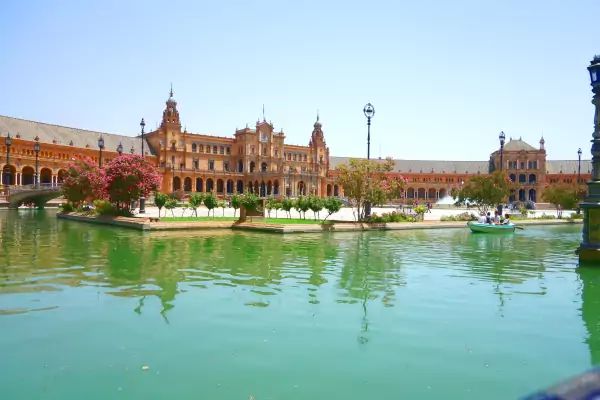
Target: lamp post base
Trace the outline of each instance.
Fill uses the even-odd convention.
[[[600,248],[592,247],[586,247],[580,246],[576,251],[579,257],[579,262],[580,266],[591,266],[600,267]]]
[[[145,204],[146,200],[145,197],[141,196],[139,200],[139,214],[144,214],[145,212]]]

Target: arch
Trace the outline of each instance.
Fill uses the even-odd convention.
[[[253,183],[250,181],[248,182],[247,183],[247,192],[250,193],[254,193]]]
[[[524,174],[520,174],[519,177],[519,183],[526,183],[526,175]]]
[[[250,173],[253,173],[256,167],[256,165],[254,161],[251,161],[250,164]]]
[[[59,184],[63,184],[62,183],[67,174],[67,171],[63,169],[59,169],[58,173],[57,174],[57,181]]]
[[[279,195],[279,182],[278,180],[274,180],[273,187],[273,194],[275,195]]]
[[[297,190],[299,195],[305,195],[306,193],[306,186],[304,182],[303,181],[299,181],[297,185]]]
[[[328,197],[332,195],[332,186],[331,184],[327,184],[326,188],[326,192]]]
[[[52,171],[48,168],[42,168],[40,172],[40,183],[43,184],[51,184],[52,182]]]
[[[197,145],[196,143],[192,143],[192,152],[197,152]]]
[[[217,179],[217,193],[223,193],[224,185],[224,183],[222,179]]]
[[[516,175],[514,174],[510,174],[509,177],[510,181],[514,183],[515,181],[516,183]]]
[[[180,177],[176,176],[174,176],[172,181],[173,191],[176,191],[181,189],[181,181]]]
[[[3,169],[2,170],[2,183],[5,185],[14,185],[16,181],[16,170],[15,166],[11,165],[4,165]]]
[[[436,189],[432,188],[431,187],[428,191],[428,199],[437,199],[436,197],[437,193]]]
[[[196,178],[196,192],[202,192],[203,190],[203,182],[202,178]]]
[[[192,181],[191,177],[185,177],[184,180],[184,191],[187,192],[191,192],[192,190]]]
[[[29,166],[26,166],[22,168],[21,175],[21,184],[24,185],[31,185],[35,183],[34,176],[35,176],[35,172],[33,168]]]
[[[267,172],[268,168],[268,166],[266,162],[262,162],[264,163],[261,163],[261,172]]]
[[[272,183],[270,180],[267,182],[266,189],[266,193],[269,197],[272,193]]]
[[[244,161],[240,160],[238,162],[238,172],[243,172],[243,162]]]
[[[206,192],[212,192],[214,188],[214,182],[212,178],[208,178],[206,181]]]
[[[261,181],[260,185],[260,189],[259,196],[261,197],[265,197],[266,195],[266,185],[264,181]]]
[[[525,198],[525,190],[523,189],[519,189],[518,195],[519,199],[519,201],[523,201],[527,200]]]
[[[425,192],[426,192],[424,188],[419,188],[417,191],[417,198],[420,199],[425,199]]]
[[[260,193],[259,190],[259,185],[258,181],[256,181],[254,182],[254,186],[253,190],[255,194],[259,194]]]
[[[244,193],[244,187],[243,182],[242,180],[238,180],[236,184],[236,191],[239,193]]]
[[[406,197],[410,199],[416,198],[415,197],[415,192],[414,188],[411,187],[407,189],[406,193]]]
[[[446,189],[444,188],[443,188],[439,190],[439,198],[443,198],[446,197],[447,193]]]
[[[337,197],[339,196],[339,187],[336,183],[336,185],[334,185],[333,190],[333,195]]]
[[[530,174],[528,177],[528,182],[531,184],[535,184],[536,182],[536,175],[534,174]]]
[[[534,189],[530,189],[528,195],[528,200],[533,201],[531,202],[536,202],[537,200],[536,194],[536,190]]]
[[[228,194],[232,194],[234,191],[234,184],[233,180],[229,179],[228,179],[226,183],[226,193]]]

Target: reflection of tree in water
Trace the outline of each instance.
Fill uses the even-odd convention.
[[[345,257],[340,278],[340,287],[344,288],[349,298],[342,302],[355,303],[361,303],[363,314],[361,321],[361,332],[358,337],[359,343],[368,343],[368,330],[369,326],[368,313],[368,300],[376,300],[379,296],[384,306],[393,306],[396,288],[405,284],[405,279],[401,273],[400,256],[390,245],[391,241],[387,238],[385,233],[366,233],[354,235],[351,239],[344,242]]]
[[[579,267],[577,271],[582,283],[582,307],[581,312],[588,334],[587,343],[590,351],[591,363],[594,365],[600,364],[600,269],[597,267],[588,267]]]

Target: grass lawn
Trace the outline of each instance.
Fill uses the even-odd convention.
[[[197,222],[201,221],[203,222],[212,221],[217,222],[232,221],[236,221],[239,217],[227,217],[217,216],[213,217],[201,216],[196,217],[160,217],[160,222]]]
[[[265,223],[276,224],[318,224],[322,223],[322,220],[315,220],[311,218],[304,219],[294,218],[265,218],[264,221]]]

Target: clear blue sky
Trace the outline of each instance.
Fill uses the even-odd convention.
[[[410,159],[485,160],[498,145],[498,132],[523,139],[536,146],[543,132],[550,159],[575,159],[578,146],[588,159],[594,118],[587,66],[594,54],[600,52],[599,30],[600,1],[482,1],[249,1],[43,1],[4,2],[0,27],[0,75],[1,79],[0,114],[69,126],[133,135],[138,134],[141,116],[154,128],[159,121],[172,81],[183,124],[192,132],[232,136],[236,127],[253,126],[265,106],[267,119],[286,132],[288,143],[307,145],[318,108],[327,142],[336,156],[366,156],[366,121],[361,108],[369,101],[377,108],[372,128],[371,155]]]

